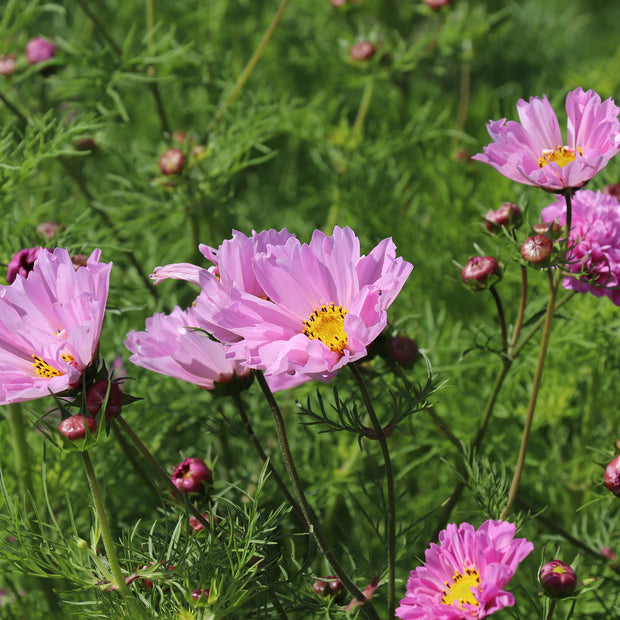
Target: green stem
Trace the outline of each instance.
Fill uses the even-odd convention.
[[[556,601],[555,600],[551,600],[551,605],[550,603],[549,611],[546,617],[546,620],[552,620],[553,615],[555,610],[556,605]]]
[[[162,129],[162,133],[169,136],[171,132],[167,116],[159,88],[157,82],[153,81],[149,83],[149,88],[153,96],[157,112]],[[154,0],[146,0],[146,30],[147,48],[150,54],[153,50],[154,46],[153,34],[155,25],[155,11]],[[155,79],[155,67],[151,66],[147,71],[148,76]]]
[[[277,11],[254,53],[237,79],[231,91],[225,100],[220,106],[215,115],[213,120],[208,129],[210,131],[217,122],[219,122],[228,108],[239,95],[271,39],[283,16],[285,10],[290,0],[282,0],[282,1]]]
[[[549,284],[549,295],[538,360],[533,382],[520,449],[513,478],[508,495],[507,503],[501,515],[501,519],[505,519],[515,498],[524,466],[528,443],[541,382],[550,338],[553,319],[556,308],[555,304],[561,273],[557,271],[557,277],[554,278],[554,274],[550,268],[547,272]]]
[[[380,444],[385,466],[388,506],[388,511],[386,517],[388,547],[387,551],[388,571],[388,617],[393,617],[396,597],[395,592],[396,537],[396,504],[392,466],[387,439],[375,411],[364,379],[356,363],[349,364],[349,365],[361,394],[367,411]]]
[[[186,496],[174,485],[169,474],[156,459],[136,434],[131,427],[121,415],[117,415],[114,419],[123,429],[130,439],[149,463],[153,471],[158,477],[168,488],[176,500],[185,504],[194,517],[201,523],[207,531],[210,527],[209,523],[197,509],[190,503],[186,501]]]
[[[31,459],[29,449],[26,438],[26,432],[24,416],[21,407],[20,403],[12,403],[8,405],[8,416],[11,433],[16,473],[19,483],[20,492],[27,503],[29,495],[31,502],[34,498],[34,489],[31,470]]]
[[[515,325],[512,339],[508,353],[509,357],[514,358],[514,350],[520,335],[523,323],[527,299],[527,269],[523,264],[521,267],[521,290],[520,303],[517,318]]]
[[[364,122],[367,115],[373,92],[373,81],[370,77],[366,82],[358,111],[352,129],[352,133],[355,138],[359,138],[361,135]]]
[[[120,565],[106,515],[103,501],[90,456],[87,451],[82,451],[82,457],[95,507],[96,512],[106,552],[114,581],[113,585],[117,588],[129,607],[132,618],[144,618],[145,616],[141,607],[129,589],[125,581]]]
[[[245,410],[243,402],[239,393],[234,393],[233,398],[246,429],[248,435],[258,454],[262,464],[267,463],[268,470],[271,476],[276,482],[278,486],[300,519],[305,522],[304,514],[300,506],[288,489],[282,478],[269,459],[255,433],[253,427]]]
[[[92,12],[88,3],[83,0],[75,0],[76,3],[91,21],[103,37],[108,43],[116,55],[120,58],[122,57],[122,50],[110,35],[105,27],[94,12]]]
[[[315,515],[308,502],[296,469],[288,440],[283,417],[275,399],[262,373],[256,371],[256,377],[270,408],[275,422],[276,432],[285,465],[299,503],[303,512],[305,524],[308,530],[313,536],[318,546],[335,574],[345,587],[358,601],[365,601],[361,609],[368,617],[376,620],[380,619],[371,602],[365,600],[365,596],[352,581],[337,561],[332,551],[327,545]]]

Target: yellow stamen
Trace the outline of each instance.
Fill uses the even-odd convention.
[[[478,572],[475,568],[466,568],[463,575],[457,570],[454,575],[452,582],[446,581],[446,588],[443,592],[442,603],[446,605],[452,606],[455,601],[459,602],[459,606],[462,610],[465,603],[479,607],[479,602],[475,597],[471,590],[475,588],[482,591],[480,584],[480,576]]]
[[[581,156],[583,151],[578,147],[558,146],[555,150],[547,149],[543,150],[543,154],[539,159],[539,167],[541,168],[550,163],[557,163],[562,168],[571,162],[575,160],[578,155]]]
[[[320,340],[329,348],[333,351],[338,353],[342,353],[348,341],[348,337],[344,329],[344,319],[348,311],[340,306],[331,303],[328,305],[322,305],[319,309],[315,309],[309,317],[304,323],[305,328],[302,332],[310,339],[316,339]]]
[[[50,365],[41,358],[33,354],[32,356],[34,360],[33,366],[36,372],[40,377],[49,378],[65,374]]]

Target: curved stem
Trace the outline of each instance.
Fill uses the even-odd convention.
[[[500,296],[495,286],[494,285],[490,287],[490,291],[495,301],[497,307],[498,315],[500,326],[501,334],[502,352],[505,352],[507,348],[507,331],[504,311]]]
[[[114,543],[108,523],[102,498],[95,474],[91,459],[87,451],[81,453],[85,468],[102,536],[114,582],[113,584],[118,590],[127,603],[132,617],[139,618],[145,617],[139,604],[132,594],[127,585],[120,566]]]
[[[306,523],[303,511],[298,503],[289,491],[282,478],[269,459],[255,433],[251,423],[248,417],[242,400],[239,393],[233,393],[233,399],[237,407],[246,429],[246,431],[262,462],[262,464],[267,463],[267,467],[270,474],[275,481],[282,492],[302,522]]]
[[[395,606],[395,573],[396,551],[396,505],[393,472],[387,439],[378,419],[365,382],[356,363],[351,363],[350,367],[363,399],[367,412],[372,423],[382,450],[385,467],[388,504],[388,511],[386,516],[388,547],[387,553],[388,567],[388,617],[393,617]]]
[[[271,410],[275,423],[277,436],[284,461],[296,495],[303,512],[307,529],[313,536],[319,548],[324,555],[334,573],[350,593],[359,601],[365,601],[361,607],[362,611],[370,618],[378,620],[379,616],[370,601],[366,601],[364,595],[352,581],[337,561],[332,551],[327,545],[317,520],[308,502],[296,469],[287,436],[283,417],[275,399],[262,373],[256,371],[256,377]]]
[[[552,271],[548,269],[549,291],[549,297],[537,365],[534,377],[520,448],[514,475],[509,491],[507,503],[500,517],[505,519],[515,498],[524,466],[528,443],[541,382],[550,338],[553,319],[555,312],[555,302],[561,275],[559,271],[555,279]]]

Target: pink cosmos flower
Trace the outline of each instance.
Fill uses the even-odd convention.
[[[608,296],[615,305],[620,305],[620,204],[615,197],[598,191],[582,190],[572,198],[572,216],[569,249],[565,268],[576,275],[563,278],[563,288],[583,293],[588,292],[596,296]],[[566,202],[563,196],[541,211],[541,216],[544,221],[558,221],[561,226],[566,224]]]
[[[450,524],[439,535],[439,545],[432,543],[425,553],[426,564],[412,571],[407,584],[406,597],[401,600],[395,616],[405,620],[464,620],[485,618],[500,609],[514,605],[514,595],[503,590],[515,573],[520,563],[535,547],[525,539],[513,539],[517,528],[509,522],[488,520],[477,531],[469,523]]]
[[[18,274],[25,277],[31,272],[38,256],[41,251],[47,251],[45,248],[38,247],[20,249],[10,260],[7,267],[7,272],[6,279],[8,284],[12,284],[15,280]]]
[[[521,123],[504,119],[489,122],[487,128],[493,142],[484,148],[484,153],[475,155],[472,159],[487,163],[509,179],[557,193],[581,187],[605,167],[609,161],[620,149],[620,122],[617,117],[620,110],[611,98],[603,102],[598,94],[591,90],[584,92],[581,87],[567,94],[566,107],[568,117],[567,140],[563,140],[558,120],[546,96],[530,98],[529,102],[520,99],[516,106]]]
[[[112,263],[99,264],[100,250],[93,250],[86,266],[76,269],[67,250],[57,247],[53,252],[41,252],[28,278],[18,275],[11,286],[0,286],[0,404],[31,400],[79,386],[83,371],[93,362],[96,356],[108,292]]]
[[[170,315],[158,313],[146,320],[146,331],[130,331],[124,343],[133,354],[129,360],[136,365],[153,371],[198,385],[207,390],[213,390],[216,383],[229,383],[235,375],[240,377],[247,376],[250,370],[226,358],[226,346],[209,338],[207,334],[199,330],[204,328],[196,318],[195,311],[191,308],[184,311],[177,306]]]
[[[278,377],[298,383],[314,379],[326,381],[332,378],[341,367],[366,355],[367,347],[387,325],[387,309],[397,296],[413,268],[411,264],[395,256],[396,249],[391,239],[385,239],[366,256],[360,256],[359,240],[351,229],[336,227],[330,237],[316,230],[309,244],[302,244],[292,236],[284,244],[268,246],[265,252],[254,255],[247,268],[252,273],[254,294],[246,288],[230,288],[225,295],[217,296],[216,278],[211,274],[200,273],[200,281],[203,291],[196,301],[196,313],[219,328],[216,336],[229,334],[230,354],[246,366],[264,371],[268,380]]]

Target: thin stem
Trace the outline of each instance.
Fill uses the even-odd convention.
[[[31,470],[31,458],[26,436],[25,420],[20,403],[12,403],[8,405],[8,418],[11,431],[16,474],[19,482],[19,487],[23,497],[27,502],[29,497],[34,500],[34,489]]]
[[[514,349],[518,341],[523,323],[527,299],[527,285],[528,281],[527,276],[527,268],[523,264],[521,267],[521,290],[520,303],[517,318],[514,329],[512,339],[508,353],[509,357],[514,357]]]
[[[490,291],[495,301],[497,307],[499,323],[500,323],[501,336],[501,340],[502,346],[501,348],[502,352],[505,352],[507,348],[507,331],[504,311],[500,296],[495,286],[494,285],[490,287]]]
[[[551,600],[551,605],[550,603],[549,611],[546,617],[546,620],[552,620],[553,615],[556,607],[556,602],[555,600]]]
[[[17,117],[21,124],[23,129],[28,125],[28,120],[12,102],[6,98],[4,94],[0,92],[0,99],[11,112],[13,114]]]
[[[114,419],[120,425],[131,440],[152,467],[152,469],[158,477],[168,488],[176,500],[185,504],[194,517],[208,530],[210,526],[208,522],[198,510],[190,503],[186,501],[186,497],[174,484],[169,475],[136,434],[131,427],[121,415],[117,415]]]
[[[572,197],[575,190],[569,189],[564,193],[566,205],[566,231],[565,250],[565,254],[567,253],[570,245],[570,235],[572,224]]]
[[[271,410],[275,423],[277,436],[284,461],[296,495],[305,517],[306,527],[313,536],[318,546],[335,574],[349,592],[359,601],[365,601],[361,608],[369,618],[378,620],[379,616],[370,601],[366,601],[364,595],[352,581],[337,561],[332,551],[327,545],[315,515],[308,502],[296,469],[288,441],[283,417],[275,399],[262,373],[257,372],[256,377]]]
[[[165,135],[170,135],[171,132],[167,116],[159,88],[156,81],[149,82],[149,88],[153,96],[158,116],[160,120],[162,131]],[[154,0],[146,0],[146,29],[147,49],[151,54],[154,47],[154,41],[153,37],[155,24],[155,11]],[[147,75],[155,80],[156,71],[154,66],[150,66],[147,71]]]
[[[555,305],[556,298],[561,275],[557,272],[558,277],[554,279],[554,274],[551,269],[547,270],[549,285],[549,297],[537,365],[534,377],[519,454],[512,482],[510,487],[506,506],[502,512],[501,518],[505,519],[515,498],[524,466],[528,443],[541,382],[550,338],[553,319],[556,310]]]
[[[373,81],[370,77],[366,82],[356,117],[352,129],[353,136],[357,138],[361,136],[364,122],[367,115],[373,92]]]
[[[134,598],[125,581],[123,573],[119,562],[111,532],[107,519],[103,502],[100,490],[95,474],[91,459],[87,451],[82,451],[82,457],[95,507],[98,521],[111,570],[114,582],[113,584],[118,590],[127,603],[132,617],[141,618],[145,617],[138,601]]]
[[[90,6],[83,0],[75,0],[76,4],[78,4],[80,8],[92,22],[96,28],[108,43],[116,55],[120,58],[122,57],[122,50],[110,35],[105,27],[94,12],[92,12]]]
[[[387,553],[388,567],[388,617],[393,617],[395,606],[395,574],[396,552],[396,505],[393,474],[390,454],[386,436],[376,414],[364,379],[356,364],[353,363],[349,365],[361,394],[367,411],[381,447],[385,468],[388,505],[388,511],[386,516],[388,547]]]
[[[292,495],[278,472],[265,452],[258,438],[255,433],[252,425],[247,414],[242,400],[240,394],[235,392],[233,395],[233,399],[237,407],[249,437],[263,464],[267,463],[268,470],[271,476],[276,482],[278,486],[302,522],[306,523],[304,514],[299,504]]]
[[[248,62],[237,79],[231,91],[225,100],[220,106],[215,115],[213,120],[208,129],[210,131],[217,122],[219,122],[228,108],[239,95],[271,39],[275,31],[283,16],[285,10],[290,0],[282,0],[282,1],[272,21],[263,36],[258,46]]]

